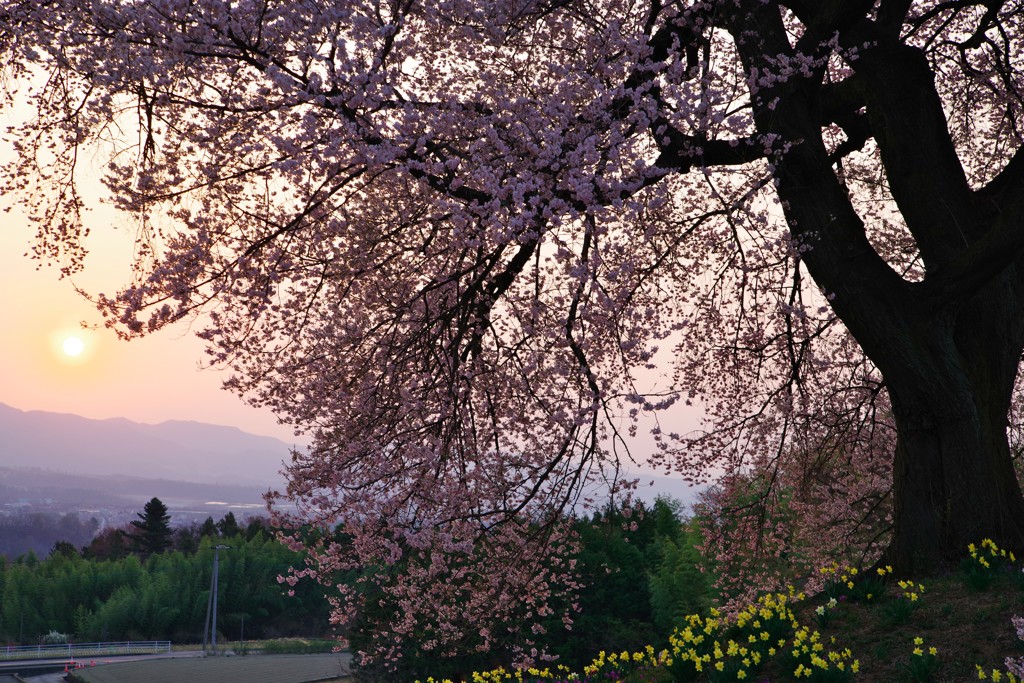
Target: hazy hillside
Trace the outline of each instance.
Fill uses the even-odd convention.
[[[158,496],[168,507],[175,525],[211,518],[219,519],[230,510],[241,520],[252,514],[266,514],[262,495],[270,488],[281,490],[285,483],[279,471],[289,456],[291,446],[277,439],[249,434],[236,428],[193,422],[169,421],[151,426],[122,419],[95,420],[69,414],[20,410],[0,403],[0,553],[12,558],[31,549],[44,557],[56,540],[68,540],[79,546],[89,541],[81,534],[107,526],[121,526],[133,519],[148,499]],[[697,493],[677,479],[641,475],[637,496],[650,503],[659,495],[667,495],[691,506]],[[603,498],[597,490],[591,492],[596,500]]]
[[[47,489],[58,491],[63,500],[79,499],[92,505],[144,501],[155,495],[171,504],[190,505],[197,501],[259,502],[259,494],[270,488],[283,488],[284,481],[279,472],[289,455],[290,445],[274,438],[249,434],[236,428],[193,422],[169,421],[154,425],[137,423],[122,418],[95,420],[69,414],[19,410],[0,403],[0,502],[21,498],[42,498]],[[678,479],[638,474],[641,483],[636,495],[650,503],[658,495],[667,495],[692,505],[697,492]]]
[[[123,419],[93,420],[74,415],[35,411],[22,411],[0,403],[0,466],[21,468],[30,467],[91,475],[139,477],[195,482],[276,487],[284,483],[279,473],[283,462],[289,458],[289,445],[275,438],[249,434],[236,428],[192,422],[170,421],[154,425],[142,424]]]
[[[24,506],[35,510],[50,508],[61,512],[94,508],[140,510],[143,504],[156,495],[174,511],[185,509],[220,514],[231,508],[263,511],[262,495],[271,486],[218,484],[208,484],[160,479],[151,479],[118,475],[93,476],[33,468],[12,468],[0,467],[0,508],[8,510],[13,502],[26,501]]]

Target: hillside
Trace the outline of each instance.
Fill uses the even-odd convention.
[[[155,495],[168,502],[184,497],[190,500],[234,500],[244,490],[249,498],[252,491],[284,486],[280,472],[292,446],[276,438],[254,435],[236,428],[196,422],[168,421],[153,425],[120,418],[97,420],[70,414],[18,410],[0,402],[0,467],[21,470],[17,474],[0,470],[0,503],[27,496],[13,494],[8,488],[81,490],[132,500],[145,500]],[[658,496],[669,496],[691,506],[699,491],[677,479],[648,475],[636,475],[640,481],[636,496],[650,503]],[[205,490],[183,484],[218,485],[213,489]],[[225,487],[239,487],[238,491],[223,493]]]
[[[121,418],[98,420],[73,415],[40,411],[22,411],[0,403],[0,464],[12,468],[37,468],[100,477],[115,476],[173,480],[209,484],[253,485],[265,488],[282,484],[280,471],[290,452],[290,445],[275,438],[250,434],[236,428],[194,422],[168,421],[153,425],[137,423]]]

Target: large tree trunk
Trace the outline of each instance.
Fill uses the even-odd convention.
[[[956,307],[949,315],[912,317],[902,329],[910,334],[898,339],[875,360],[886,376],[898,435],[893,471],[895,532],[884,561],[894,565],[903,574],[928,572],[964,555],[967,544],[989,537],[1002,547],[1024,551],[1024,499],[1017,481],[1007,437],[1008,414],[1022,346],[1021,316],[1016,314],[1015,269],[1010,269],[976,296]]]
[[[894,537],[884,559],[905,575],[934,572],[964,554],[966,545],[988,537],[1005,547],[1024,553],[1024,499],[1016,480],[1007,437],[1008,415],[1024,339],[1024,268],[998,253],[969,267],[969,245],[952,246],[923,230],[917,232],[927,272],[923,282],[910,282],[891,268],[867,239],[867,229],[832,173],[825,151],[811,136],[815,123],[797,106],[780,114],[782,137],[808,141],[793,147],[776,169],[777,184],[793,234],[809,248],[802,260],[819,286],[830,295],[832,307],[882,374],[889,390],[898,437],[894,465]],[[977,211],[967,231],[979,243],[1001,217]],[[904,188],[902,204],[915,209],[939,201]]]
[[[965,391],[944,405],[906,405],[894,399],[894,414],[898,430],[893,476],[894,512],[894,535],[884,561],[895,566],[905,575],[928,571],[964,554],[967,544],[991,537],[1001,546],[1021,551],[1024,547],[1024,504],[1012,465],[1007,442],[1005,413],[996,406]]]

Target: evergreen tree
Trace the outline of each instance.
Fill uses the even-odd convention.
[[[686,524],[685,533],[659,537],[657,549],[661,559],[654,568],[649,570],[648,581],[651,610],[651,617],[658,633],[668,633],[683,622],[686,615],[706,612],[712,605],[712,576],[700,570],[701,558],[696,546],[701,539],[698,525],[691,521]]]
[[[51,556],[57,555],[72,556],[78,555],[79,552],[75,545],[67,541],[57,541],[53,546],[50,553]]]
[[[235,536],[241,533],[240,527],[233,513],[229,511],[217,525],[217,527],[222,537],[227,538]]]
[[[262,538],[269,538],[272,533],[264,518],[259,516],[255,516],[248,519],[248,522],[244,532],[247,540],[252,540],[258,536]]]
[[[202,537],[200,525],[196,522],[192,522],[186,525],[175,528],[173,535],[173,548],[177,551],[188,554],[194,554],[199,548],[199,544]]]
[[[200,535],[203,537],[210,537],[215,538],[219,536],[219,531],[217,525],[213,520],[212,516],[208,516],[206,520],[203,523],[200,529]]]
[[[154,554],[160,553],[171,547],[172,535],[169,523],[170,518],[167,507],[158,498],[154,497],[144,507],[143,512],[138,514],[139,519],[131,521],[131,526],[135,529],[130,531],[128,537],[130,550],[145,559]]]

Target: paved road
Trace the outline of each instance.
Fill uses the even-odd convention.
[[[54,659],[28,659],[13,661],[0,661],[0,683],[10,683],[17,680],[11,674],[17,673],[24,680],[34,683],[56,683],[64,680],[64,669],[70,660],[66,657]],[[128,662],[172,658],[191,658],[204,656],[202,651],[181,651],[168,653],[145,655],[106,656],[90,660],[76,660],[88,666],[93,662],[97,665],[119,662]]]
[[[85,666],[75,670],[82,680],[92,683],[178,683],[182,681],[219,681],[223,683],[310,683],[314,681],[346,681],[351,656],[348,652],[317,655],[264,655],[204,657],[199,650],[156,655],[137,655],[78,661]],[[27,683],[64,683],[64,670],[67,660],[26,660],[15,663],[5,662],[0,673],[0,683],[12,683],[18,679],[4,674],[17,671]],[[36,667],[37,673],[32,673],[31,667]]]
[[[162,659],[153,661],[116,663],[76,670],[76,676],[87,683],[179,683],[183,681],[229,683],[279,683],[348,682],[348,669],[350,658],[348,653],[298,655],[256,655],[248,656]]]

